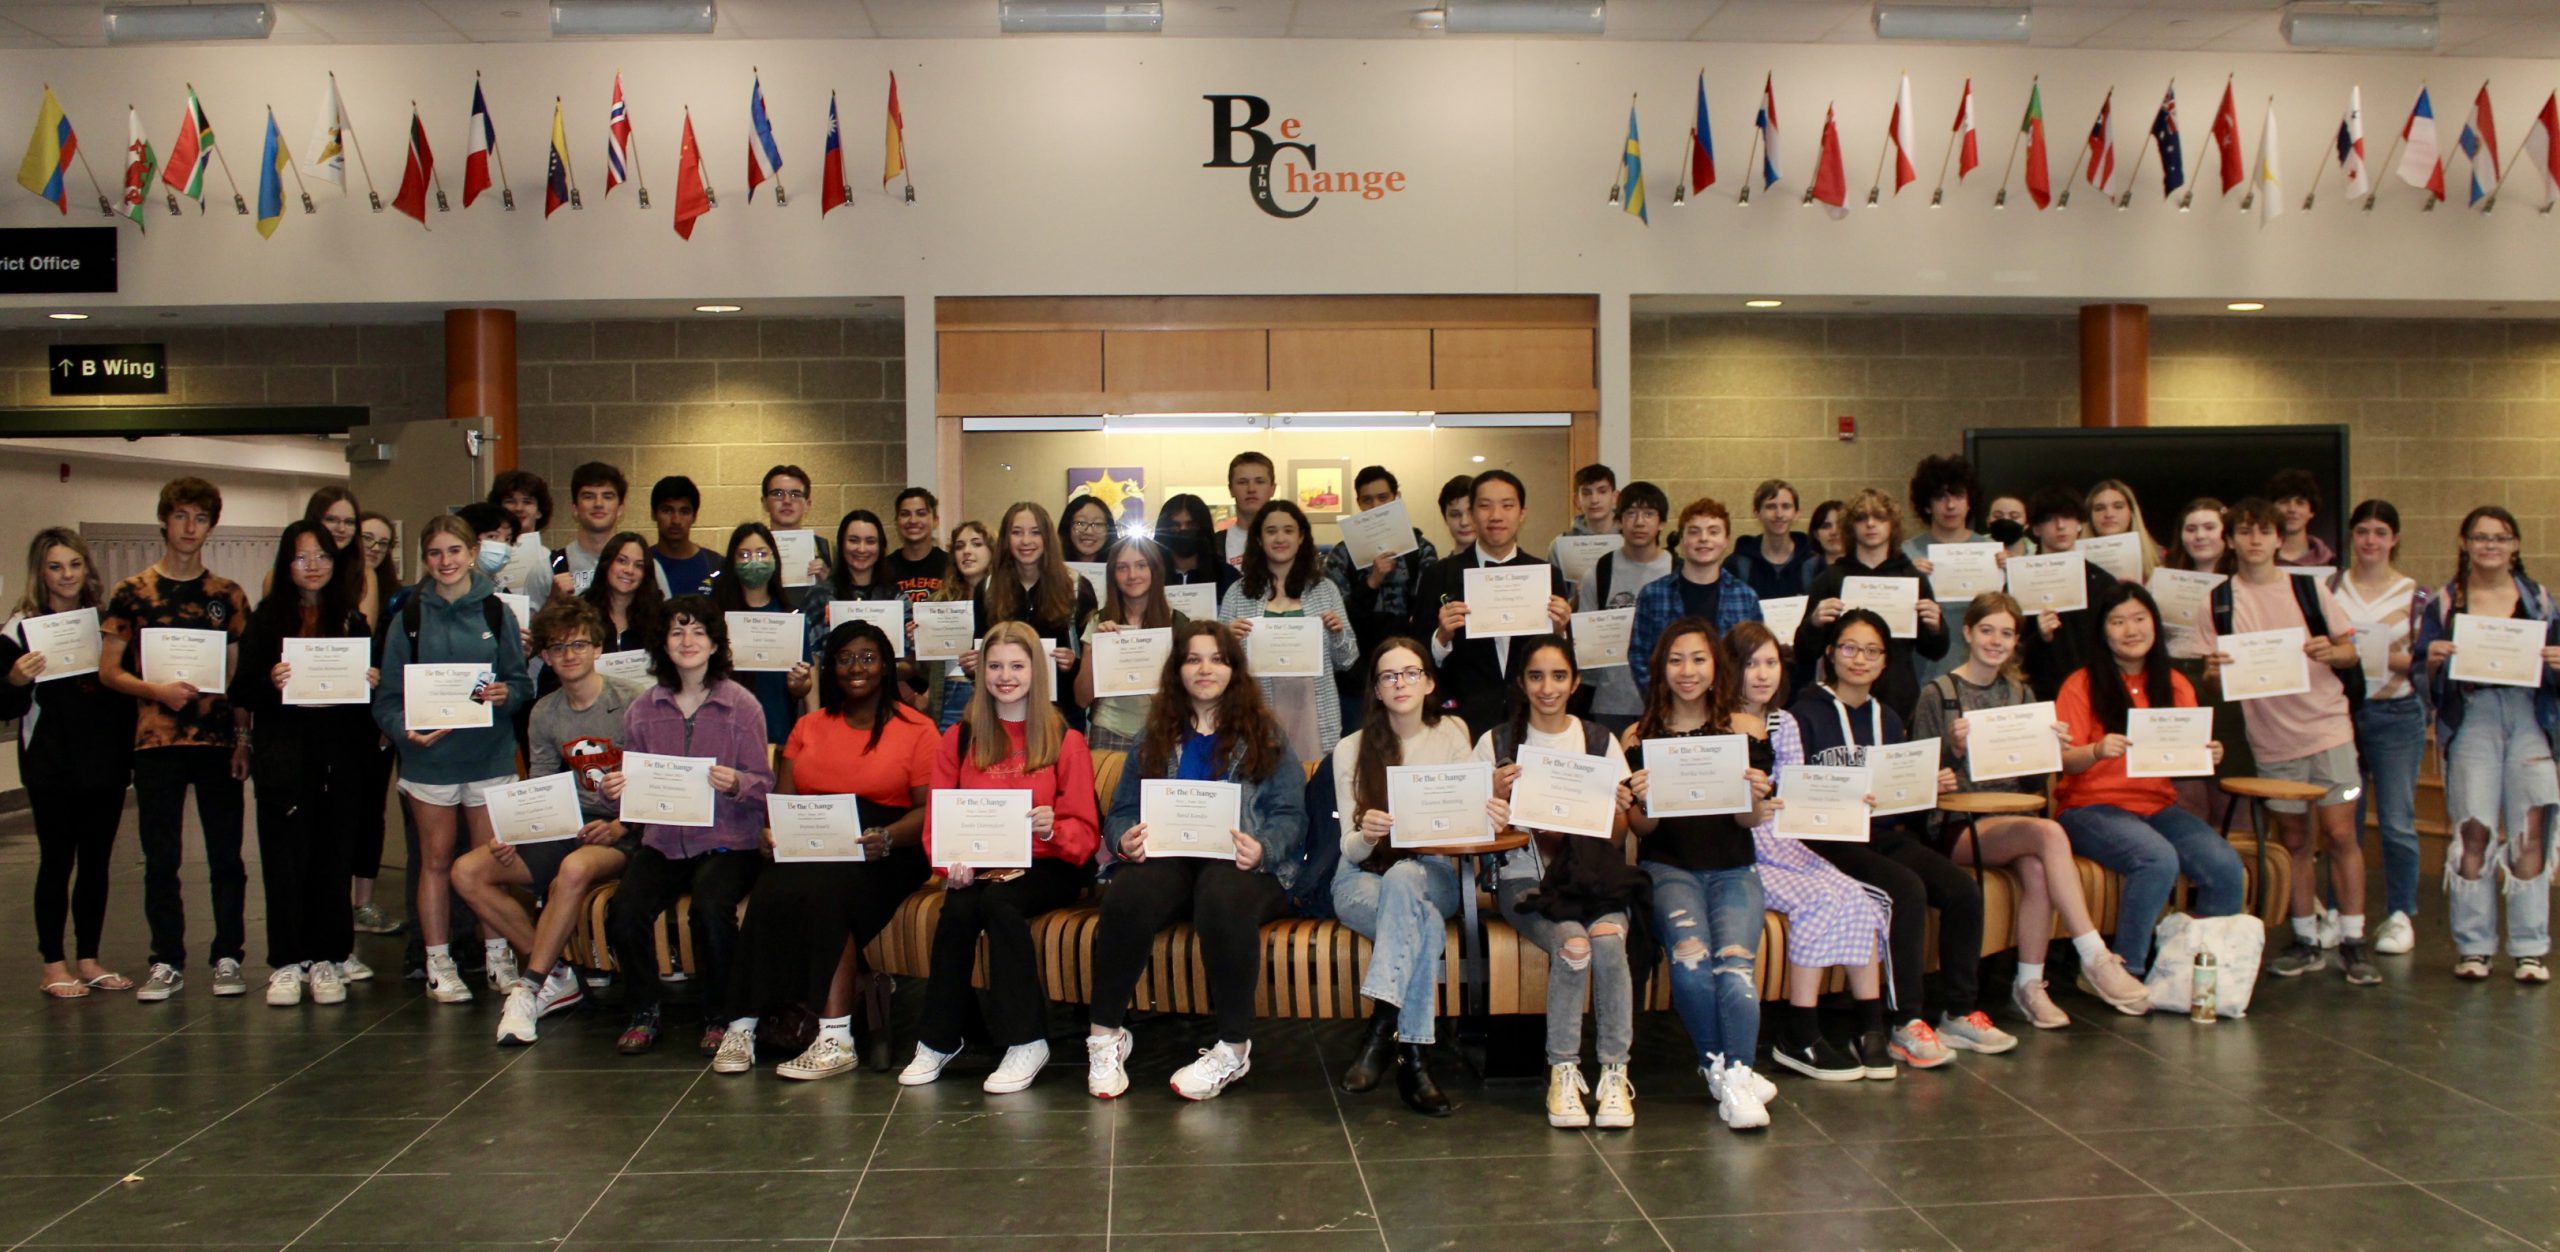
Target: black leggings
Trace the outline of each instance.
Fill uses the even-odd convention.
[[[732,982],[733,1016],[753,1016],[785,1005],[799,1004],[814,1012],[821,1011],[848,937],[858,946],[867,945],[892,919],[898,907],[926,881],[931,872],[921,845],[907,845],[871,862],[774,862],[760,872],[743,926]]]
[[[355,787],[353,819],[347,828],[350,877],[371,881],[380,875],[387,828],[386,807],[395,758],[392,748],[377,741],[356,752],[353,776]]]
[[[34,890],[34,914],[40,953],[47,963],[64,962],[63,932],[67,916],[75,928],[78,958],[88,960],[98,957],[108,893],[109,860],[125,803],[125,788],[82,788],[30,783],[27,790],[40,850]]]
[[[1043,914],[1074,902],[1091,880],[1091,867],[1038,856],[1021,876],[997,883],[980,882],[946,891],[932,945],[925,1007],[917,1032],[918,1041],[938,1052],[953,1053],[960,1049],[980,937],[985,936],[988,962],[986,1017],[996,1045],[1007,1048],[1045,1039],[1045,996],[1039,979],[1037,950],[1030,922]]]
[[[267,963],[277,969],[314,961],[341,962],[352,953],[352,908],[349,900],[348,843],[345,834],[359,789],[353,760],[327,762],[310,755],[292,777],[262,779],[256,793],[261,878],[265,894]]]
[[[633,853],[608,907],[607,932],[615,962],[625,982],[625,1008],[632,1013],[658,1009],[664,992],[657,961],[657,934],[661,916],[674,907],[681,896],[691,893],[690,920],[702,1012],[707,1023],[723,1026],[730,1018],[728,975],[734,967],[739,930],[736,911],[755,884],[764,857],[753,851],[713,851],[678,861],[646,845]]]
[[[1896,1009],[1903,1016],[1923,1016],[1923,960],[1929,908],[1939,911],[1940,983],[1947,1015],[1961,1017],[1979,1008],[1979,970],[1984,913],[1982,894],[1971,872],[1901,831],[1882,831],[1868,844],[1822,841],[1809,845],[1854,880],[1885,890],[1892,902],[1890,941]]]
[[[1285,896],[1276,878],[1269,873],[1240,870],[1230,861],[1189,858],[1164,858],[1129,864],[1117,871],[1105,896],[1093,944],[1093,1023],[1115,1030],[1123,1024],[1138,983],[1148,965],[1155,935],[1187,917],[1194,925],[1207,974],[1221,1042],[1249,1042],[1261,959],[1260,926],[1281,914]]]

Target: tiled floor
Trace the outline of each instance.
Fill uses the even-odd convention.
[[[2263,982],[2250,1020],[2201,1028],[2175,1017],[2129,1020],[2068,995],[2078,1026],[1898,1082],[1822,1086],[1784,1077],[1770,1130],[1744,1138],[1718,1126],[1669,1015],[1645,1020],[1636,1065],[1641,1125],[1628,1133],[1565,1133],[1546,1128],[1535,1089],[1459,1085],[1460,1113],[1442,1122],[1409,1116],[1387,1091],[1350,1098],[1329,1085],[1357,1027],[1275,1022],[1258,1034],[1252,1075],[1222,1100],[1185,1106],[1161,1080],[1206,1039],[1193,1021],[1142,1025],[1131,1096],[1105,1104],[1084,1095],[1072,1036],[1032,1091],[990,1098],[975,1086],[989,1059],[966,1057],[940,1085],[911,1090],[870,1072],[817,1084],[715,1075],[684,1045],[636,1061],[615,1055],[611,1013],[552,1018],[536,1048],[494,1048],[495,1003],[433,1007],[397,978],[398,939],[365,939],[363,954],[386,974],[330,1009],[212,998],[202,977],[158,1007],[111,995],[63,1005],[40,1000],[24,946],[0,1002],[0,1246],[795,1248],[1794,1248],[2560,1248],[2560,1083],[2549,989],[2452,983],[2439,909],[2416,957],[2384,959],[2388,985],[2357,992],[2330,976]],[[119,857],[108,948],[126,971],[140,974],[139,864],[129,832]],[[21,818],[0,824],[0,900],[24,901],[34,854]],[[200,942],[206,914],[199,875],[190,904]]]

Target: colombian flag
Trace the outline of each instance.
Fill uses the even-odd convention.
[[[66,173],[77,153],[78,145],[75,132],[48,85],[45,89],[39,112],[18,176],[18,182],[30,191],[55,204],[59,212],[67,216]]]

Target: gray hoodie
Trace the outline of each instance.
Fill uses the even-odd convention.
[[[516,742],[509,710],[527,706],[535,694],[518,639],[512,631],[491,632],[485,604],[496,591],[495,583],[475,568],[469,586],[459,598],[448,601],[426,579],[409,589],[401,607],[388,611],[380,665],[381,679],[371,704],[375,723],[397,747],[403,779],[426,785],[443,785],[515,777]],[[508,703],[493,711],[492,726],[452,731],[432,745],[423,747],[409,741],[406,732],[404,665],[413,664],[477,663],[483,665],[508,689]],[[418,606],[417,647],[413,656],[406,625],[409,604]],[[503,624],[511,621],[502,605],[497,619]]]

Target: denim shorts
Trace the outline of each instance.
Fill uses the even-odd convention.
[[[2353,803],[2362,791],[2362,779],[2355,748],[2351,741],[2307,756],[2284,761],[2261,759],[2257,762],[2258,773],[2263,777],[2322,785],[2329,790],[2316,802],[2320,808]],[[2272,812],[2298,814],[2306,811],[2305,803],[2297,801],[2269,800],[2264,804]]]

